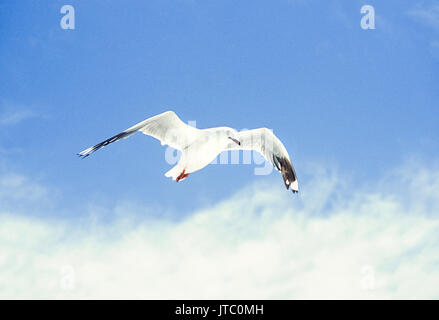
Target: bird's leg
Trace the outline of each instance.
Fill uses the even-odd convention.
[[[189,176],[189,173],[185,173],[185,168],[180,175],[176,178],[176,182],[180,182],[179,181],[184,179]]]

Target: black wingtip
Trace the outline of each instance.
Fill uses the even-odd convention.
[[[83,155],[83,154],[78,153],[76,154],[79,158],[84,159],[90,155],[91,154],[87,154]]]
[[[283,179],[286,189],[289,189],[291,184],[295,182],[297,179],[294,169],[289,159],[275,156],[276,157],[273,157],[275,167],[279,169],[282,175]],[[291,189],[293,193],[298,193],[298,190],[292,189]]]
[[[88,149],[85,149],[88,151],[84,154],[78,153],[77,155],[83,159],[87,157],[91,154],[109,144],[121,139],[123,139],[130,136],[131,135],[137,131],[124,131],[106,140],[99,143]]]

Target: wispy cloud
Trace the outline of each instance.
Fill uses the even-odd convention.
[[[28,106],[21,104],[9,101],[5,99],[0,99],[0,126],[11,126],[16,125],[26,120],[33,118],[40,118],[43,116],[34,110]]]
[[[51,203],[56,196],[57,192],[50,192],[49,188],[46,187],[41,184],[30,179],[23,175],[10,172],[6,173],[0,174],[0,212],[13,212],[14,214],[23,213],[30,215],[36,214],[39,208],[44,209]]]
[[[432,5],[428,6],[423,5],[423,6],[418,5],[417,7],[409,11],[408,14],[417,20],[426,25],[433,28],[437,31],[439,31],[439,4],[437,3]]]
[[[331,170],[314,168],[315,175],[304,181],[301,197],[293,197],[275,183],[258,184],[249,187],[227,200],[199,211],[178,222],[166,219],[150,218],[148,207],[140,213],[132,206],[121,205],[114,209],[120,217],[111,223],[101,224],[94,219],[64,220],[41,220],[11,213],[0,214],[0,297],[9,298],[235,298],[439,298],[439,168],[424,166],[414,160],[380,178],[365,182],[363,186],[354,186],[344,177]],[[23,184],[20,179],[4,179],[2,183],[15,188]]]
[[[15,125],[23,121],[37,116],[33,111],[26,109],[20,109],[22,110],[18,110],[3,112],[0,116],[0,125],[6,126]]]
[[[46,196],[47,196],[47,190],[41,185],[34,182],[30,180],[26,177],[22,175],[10,173],[5,175],[0,176],[0,199],[9,200],[16,200],[20,201],[25,200],[40,200]]]

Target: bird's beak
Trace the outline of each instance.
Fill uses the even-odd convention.
[[[234,142],[239,145],[241,145],[241,142],[236,139],[235,139],[231,137],[227,137],[230,139]]]

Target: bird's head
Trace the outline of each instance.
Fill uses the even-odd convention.
[[[241,144],[241,142],[237,139],[233,137],[229,136],[228,139],[232,140],[233,142],[240,146]]]
[[[233,149],[241,145],[241,143],[238,136],[238,132],[235,130],[231,128],[227,127],[218,127],[213,130],[212,130],[210,135],[208,137],[209,139],[213,139],[212,142],[215,141],[215,144],[221,149],[227,150],[228,149]]]
[[[228,144],[232,143],[231,142],[237,145],[237,146],[241,146],[241,144],[240,140],[238,136],[238,132],[235,130],[231,128],[225,128],[225,136],[227,137],[226,142]]]

